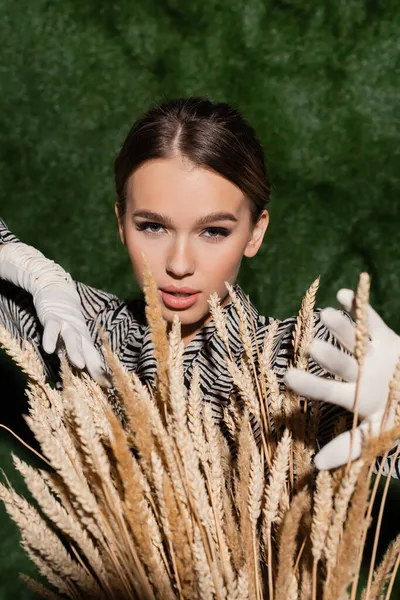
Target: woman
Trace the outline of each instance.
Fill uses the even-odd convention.
[[[252,304],[248,309],[246,295],[235,282],[243,256],[252,257],[258,252],[268,226],[267,204],[270,200],[270,189],[264,163],[263,151],[254,131],[231,106],[199,98],[171,100],[152,109],[132,127],[115,162],[115,178],[117,197],[115,209],[121,241],[126,246],[139,287],[143,290],[142,251],[146,256],[158,287],[164,319],[171,325],[175,311],[179,314],[185,349],[184,361],[185,385],[189,383],[194,364],[200,367],[202,392],[206,401],[211,401],[216,418],[221,418],[221,407],[228,402],[232,384],[225,367],[223,345],[216,333],[207,301],[212,292],[218,292],[227,317],[230,342],[235,360],[240,363],[241,347],[238,337],[238,319],[225,286],[225,281],[233,285],[249,316],[251,311],[255,324],[254,353],[262,341],[271,319],[260,315]],[[111,346],[127,369],[136,371],[143,382],[152,382],[156,373],[149,331],[144,317],[143,298],[129,305],[112,295],[71,280],[62,268],[46,259],[37,251],[19,242],[3,223],[0,232],[0,276],[4,281],[1,286],[1,320],[13,334],[32,341],[41,353],[48,374],[57,378],[58,360],[54,353],[59,337],[64,343],[71,362],[80,368],[86,367],[93,377],[106,384],[99,354],[98,324],[105,327],[110,337]],[[333,352],[326,351],[327,344],[314,348],[315,356],[329,371],[354,375],[354,363],[343,365],[345,354],[326,325],[330,325],[351,351],[347,327],[354,328],[347,317],[337,311],[325,313],[325,323],[315,311],[316,338],[326,341]],[[280,322],[273,359],[275,371],[281,383],[292,355],[292,340],[295,317]],[[319,440],[322,445],[332,438],[333,426],[341,411],[334,405],[325,403],[322,407]],[[313,393],[315,379],[300,380],[294,369],[289,384],[299,392]],[[337,466],[337,447],[328,447],[318,464],[320,468]],[[308,377],[329,376],[328,371],[311,358]],[[369,401],[361,401],[361,414],[367,418],[382,409],[381,404],[363,412]],[[342,463],[348,455],[348,438],[332,442],[340,446]],[[361,429],[352,453],[355,457],[361,448]],[[348,409],[352,407],[347,386],[347,400],[335,402]],[[321,391],[320,399],[329,398],[329,388]]]

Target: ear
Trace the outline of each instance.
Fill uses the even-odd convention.
[[[120,207],[117,201],[115,204],[115,212],[118,224],[119,233],[121,241],[124,246],[126,246],[125,233],[121,214],[120,213]]]
[[[248,257],[252,257],[256,255],[261,245],[267,228],[269,223],[269,214],[267,210],[263,210],[257,222],[253,228],[251,234],[250,238],[248,242],[244,251],[244,256]]]

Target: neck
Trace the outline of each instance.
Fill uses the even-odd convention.
[[[189,342],[194,338],[204,325],[208,323],[212,318],[211,314],[208,313],[199,321],[195,323],[181,326],[181,334],[185,349]],[[167,332],[170,333],[172,327],[172,323],[168,323]]]

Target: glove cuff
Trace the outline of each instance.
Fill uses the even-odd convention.
[[[4,245],[0,250],[0,278],[10,282],[30,293],[34,296],[45,287],[57,284],[68,284],[72,282],[71,276],[60,266],[53,261],[47,258],[38,250],[28,245],[21,242]]]

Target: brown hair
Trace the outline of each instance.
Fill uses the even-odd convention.
[[[127,186],[130,175],[147,160],[159,158],[168,158],[179,154],[196,166],[211,169],[239,187],[250,201],[251,207],[251,222],[254,226],[265,206],[270,200],[270,187],[264,160],[263,150],[254,130],[245,120],[236,109],[226,103],[214,103],[205,98],[196,97],[169,100],[160,105],[150,109],[145,115],[134,123],[121,149],[116,158],[114,167],[116,191],[121,215],[125,214]]]

